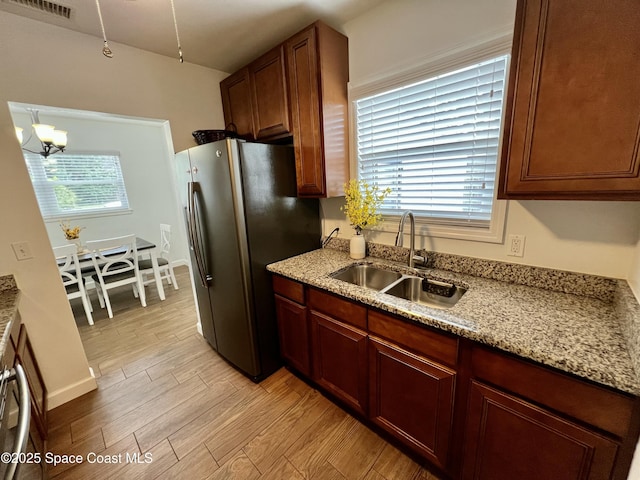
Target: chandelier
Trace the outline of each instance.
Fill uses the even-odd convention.
[[[28,109],[31,115],[32,121],[32,128],[41,144],[41,152],[36,152],[24,147],[32,137],[32,133],[24,142],[23,128],[15,127],[16,135],[23,150],[32,153],[38,153],[45,158],[52,154],[63,152],[67,144],[67,131],[61,130],[56,130],[53,125],[43,124],[39,121],[38,111],[34,109]]]

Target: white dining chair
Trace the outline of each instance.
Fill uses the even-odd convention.
[[[60,260],[64,260],[64,264],[58,263],[58,266],[62,280],[68,299],[81,298],[83,306],[89,325],[94,325],[92,314],[93,311],[89,296],[85,288],[82,274],[78,258],[76,245],[67,245],[53,248],[56,259]]]
[[[162,280],[167,280],[168,284],[173,286],[177,291],[178,286],[172,264],[170,259],[171,239],[171,225],[165,224],[160,224],[160,240],[159,253],[157,260],[159,273]],[[148,278],[154,276],[153,264],[151,259],[140,259],[139,266],[143,279],[145,285],[155,282],[155,278]]]
[[[114,318],[109,297],[108,290],[125,285],[135,285],[142,306],[146,308],[146,300],[144,286],[138,264],[138,258],[135,234],[120,237],[86,242],[86,248],[90,251],[94,268],[96,272],[92,277],[95,283],[101,305],[106,307],[110,318]],[[118,253],[113,252],[118,249]]]

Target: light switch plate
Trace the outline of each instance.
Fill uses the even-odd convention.
[[[29,259],[33,258],[29,243],[26,241],[21,242],[16,242],[11,244],[13,250],[17,260],[20,261]]]

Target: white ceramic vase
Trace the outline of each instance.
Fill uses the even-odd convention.
[[[366,245],[364,235],[355,233],[351,238],[350,243],[350,257],[354,259],[361,259],[365,258],[366,254]]]
[[[67,239],[67,242],[76,246],[77,252],[78,254],[82,253],[83,249],[83,247],[80,238],[75,238],[77,239]]]

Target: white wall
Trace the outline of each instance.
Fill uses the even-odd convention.
[[[100,39],[9,14],[0,11],[0,45],[6,46],[0,52],[0,133],[2,174],[0,178],[0,274],[14,274],[23,293],[21,304],[22,317],[29,330],[50,396],[51,408],[91,389],[95,384],[89,375],[86,359],[70,308],[59,279],[48,236],[37,205],[19,146],[16,140],[7,102],[11,101],[167,120],[171,126],[174,149],[180,150],[193,146],[192,130],[208,128],[223,128],[222,108],[217,84],[227,74],[213,70],[113,43],[114,58],[108,59],[101,55],[102,43]],[[10,244],[17,241],[29,241],[34,259],[18,262],[14,257]]]
[[[118,152],[131,212],[127,213],[79,218],[70,222],[74,225],[82,225],[81,242],[132,234],[156,243],[160,241],[159,223],[173,224],[171,257],[174,262],[187,262],[188,257],[187,242],[181,226],[182,220],[179,202],[175,194],[173,175],[173,151],[169,151],[169,143],[165,133],[165,122],[100,115],[98,119],[87,113],[67,110],[47,114],[47,110],[40,109],[39,114],[40,122],[53,124],[59,129],[68,130],[70,137],[66,152]],[[50,220],[45,223],[52,247],[67,244],[58,220]],[[31,124],[31,119],[24,109],[17,113],[14,108],[12,115],[15,125],[22,127],[28,132]],[[40,145],[34,137],[25,147],[34,150]]]
[[[506,256],[506,245],[428,237],[420,238],[420,247],[436,251],[622,278],[627,278],[630,262],[635,252],[640,232],[640,202],[524,201],[510,201],[508,210],[505,234],[522,234],[526,236],[525,254],[522,258]],[[512,31],[515,12],[515,0],[395,0],[386,2],[344,25],[344,30],[349,39],[350,85],[360,85],[426,63],[431,58],[466,45],[479,44]],[[343,237],[353,233],[340,208],[344,199],[322,200],[323,220],[323,233],[328,234],[335,226],[339,226]],[[394,244],[395,233],[367,232],[368,239],[385,244]]]

